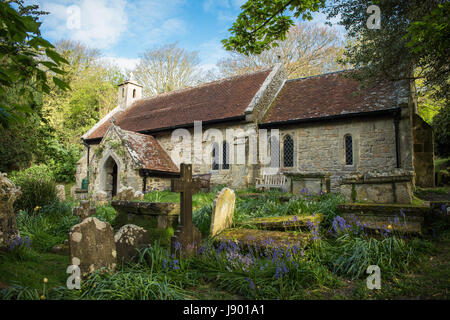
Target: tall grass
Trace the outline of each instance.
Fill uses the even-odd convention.
[[[79,222],[79,217],[72,214],[72,207],[70,203],[56,202],[36,210],[32,213],[28,213],[27,211],[21,211],[17,216],[17,221],[20,232],[22,236],[28,236],[32,241],[32,248],[41,252],[49,251],[54,245],[62,243],[67,237],[69,231],[72,226]]]

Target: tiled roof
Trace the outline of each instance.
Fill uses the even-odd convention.
[[[179,172],[178,167],[174,163],[171,158],[154,137],[150,135],[146,135],[124,130],[120,132],[127,142],[128,149],[132,155],[133,158],[139,162],[142,168],[146,169],[170,172]]]
[[[400,82],[384,81],[380,81],[369,87],[363,88],[360,82],[344,76],[352,71],[346,71],[344,72],[336,72],[305,78],[288,80],[272,104],[268,112],[262,122],[264,124],[300,120],[305,120],[317,118],[323,118],[358,113],[384,110],[396,108],[398,103],[399,86]]]
[[[267,69],[257,72],[225,79],[189,88],[158,95],[152,98],[139,100],[123,112],[115,114],[116,124],[125,130],[140,132],[193,124],[196,121],[204,121],[219,120],[243,116],[246,109],[272,70]],[[86,140],[102,138],[109,126],[109,122],[105,121],[102,125],[88,136]]]

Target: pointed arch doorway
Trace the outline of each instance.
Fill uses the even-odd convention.
[[[117,195],[118,185],[118,166],[115,160],[110,156],[105,162],[103,167],[104,171],[104,190],[108,195],[111,198]]]

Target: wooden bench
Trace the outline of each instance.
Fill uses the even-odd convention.
[[[269,175],[264,175],[263,174],[261,178],[256,178],[256,188],[277,188],[282,189],[285,193],[287,190],[287,177],[282,174],[271,174]]]

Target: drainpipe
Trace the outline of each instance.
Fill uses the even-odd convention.
[[[399,125],[401,113],[401,111],[399,111],[395,113],[393,122],[394,122],[395,137],[396,157],[396,167],[399,168],[401,167],[400,150],[400,144],[399,129]]]
[[[89,166],[90,150],[90,146],[82,137],[82,142],[85,147],[87,147],[87,175],[85,179],[85,182],[82,181],[82,189],[86,190],[88,189],[89,181]]]

